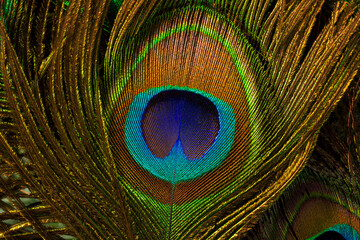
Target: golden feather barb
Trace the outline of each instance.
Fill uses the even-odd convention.
[[[284,192],[274,205],[266,211],[256,225],[248,234],[247,239],[307,239],[311,240],[330,239],[349,240],[360,239],[360,192],[359,163],[360,157],[359,153],[360,125],[360,103],[359,99],[360,85],[360,78],[358,75],[355,81],[351,84],[343,98],[322,128],[320,132],[316,147],[305,168],[300,174]]]
[[[0,238],[11,239],[179,239],[222,239],[241,238],[290,184],[304,166],[315,145],[318,131],[357,73],[360,61],[359,27],[360,14],[354,4],[343,2],[307,1],[123,1],[32,1],[2,1],[0,24],[0,165],[2,202],[0,206]]]

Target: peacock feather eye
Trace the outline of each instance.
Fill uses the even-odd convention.
[[[255,113],[259,111],[251,103],[256,101],[254,78],[262,78],[261,73],[262,65],[257,55],[239,30],[220,15],[209,9],[201,7],[190,7],[164,14],[155,19],[127,43],[128,51],[134,52],[118,82],[108,86],[110,98],[105,100],[108,117],[108,130],[113,153],[118,162],[121,176],[120,181],[141,197],[151,212],[159,210],[158,215],[158,229],[167,229],[169,219],[176,224],[189,220],[200,206],[207,208],[214,197],[221,198],[221,194],[212,195],[214,188],[223,189],[234,181],[233,177],[240,173],[245,165],[252,166],[251,162],[246,163],[247,156],[257,151],[248,147],[255,144],[257,134],[260,130],[261,116],[257,116],[251,125],[249,110]],[[180,228],[174,227],[174,236],[181,234]],[[216,181],[224,176],[228,175],[227,182]],[[184,208],[188,209],[187,214],[182,214]],[[166,236],[167,230],[159,235]],[[151,230],[145,227],[144,232]],[[214,30],[215,25],[220,31]]]
[[[156,89],[152,89],[138,95],[134,99],[129,109],[125,125],[125,141],[130,153],[134,160],[154,175],[166,181],[174,183],[193,179],[206,173],[220,165],[227,156],[233,144],[235,129],[235,120],[232,108],[221,100],[197,90],[174,87],[163,87]]]
[[[357,75],[360,64],[360,12],[354,1],[282,0],[126,0],[16,0],[7,0],[0,3],[0,238],[11,239],[155,239],[243,239],[246,235],[258,240],[342,238],[349,240],[351,232],[359,232],[358,163],[360,137],[353,112],[345,112],[349,119],[337,127],[357,134],[346,136],[351,150],[330,154],[334,148],[343,149],[344,144],[333,141],[331,148],[321,149],[323,141],[317,141],[320,130]],[[348,106],[354,106],[360,93],[357,84]],[[346,177],[343,184],[334,184],[342,177]],[[256,234],[248,231],[253,227],[260,230]],[[318,159],[319,148],[323,158]]]
[[[359,131],[343,131],[347,129],[357,129],[360,123],[359,116],[360,103],[358,94],[360,79],[358,78],[352,83],[347,91],[347,97],[343,98],[322,128],[314,151],[305,168],[286,190],[273,206],[265,213],[260,221],[249,234],[249,239],[255,240],[270,239],[279,239],[288,240],[292,239],[325,240],[335,239],[344,240],[360,240],[360,208],[359,177],[356,173],[359,166],[354,161],[358,161],[359,157],[355,143],[360,135]]]
[[[336,175],[337,170],[331,175],[327,175],[328,168],[323,166],[321,170],[327,173],[319,176],[319,172],[306,168],[294,182],[289,187],[275,204],[264,214],[262,218],[249,235],[249,239],[255,240],[266,239],[277,239],[290,240],[295,239],[318,240],[356,240],[360,239],[360,227],[359,202],[357,196],[357,189],[351,190],[351,185],[347,185],[347,177],[345,173],[344,179],[339,179]]]
[[[235,234],[238,225],[241,230],[240,215],[250,210],[247,206],[254,210],[273,193],[279,191],[296,175],[315,143],[308,134],[321,123],[313,118],[316,111],[326,108],[314,105],[320,98],[308,97],[321,90],[321,94],[325,94],[324,89],[334,84],[329,82],[320,88],[313,79],[305,83],[300,81],[306,71],[305,65],[310,69],[311,63],[305,63],[301,72],[300,56],[288,65],[290,72],[282,72],[275,56],[266,58],[246,32],[227,17],[208,6],[194,5],[167,11],[159,11],[159,16],[149,18],[134,35],[126,35],[121,45],[114,42],[113,51],[107,55],[112,64],[106,65],[109,77],[106,83],[106,96],[103,100],[110,146],[119,171],[119,180],[129,194],[138,196],[141,202],[131,202],[132,215],[141,233],[149,232],[154,225],[140,217],[146,212],[154,216],[159,236],[172,238],[199,236],[197,224],[189,224],[194,221],[200,225],[211,220],[206,216],[212,216],[224,227],[237,218],[240,222],[225,234]],[[208,230],[209,236],[222,235],[221,231]],[[240,207],[232,214],[224,214],[231,212],[234,205]],[[299,64],[297,69],[290,70],[292,64]],[[230,203],[223,209],[223,201]],[[302,148],[300,155],[294,150]],[[259,187],[272,183],[272,187],[263,187]],[[287,80],[280,82],[280,76]],[[273,51],[281,50],[280,46]]]
[[[321,233],[314,237],[307,239],[310,240],[356,240],[360,239],[360,237],[358,233],[350,226],[345,224],[337,224],[327,229]]]

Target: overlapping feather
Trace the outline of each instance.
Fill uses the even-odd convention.
[[[343,98],[321,130],[317,145],[306,167],[282,195],[278,201],[269,209],[248,236],[248,239],[316,239],[327,232],[338,233],[346,240],[360,239],[360,218],[359,171],[359,106],[359,78],[357,77]],[[334,236],[328,236],[329,239],[341,239]]]

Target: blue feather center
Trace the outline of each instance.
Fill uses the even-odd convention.
[[[220,165],[227,156],[233,145],[235,134],[235,115],[232,108],[225,102],[211,95],[201,91],[185,87],[169,86],[163,86],[140,93],[134,99],[129,109],[125,125],[125,141],[130,153],[136,162],[152,174],[166,181],[174,183],[191,180],[209,172]]]
[[[141,126],[144,139],[151,152],[158,158],[163,158],[169,155],[170,152],[177,142],[182,146],[183,153],[190,159],[196,159],[204,155],[214,142],[219,130],[219,118],[217,110],[214,104],[206,98],[198,94],[188,91],[170,90],[161,92],[153,97],[149,102],[142,118]]]

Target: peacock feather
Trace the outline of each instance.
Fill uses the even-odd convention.
[[[297,189],[303,183],[326,198],[331,209],[353,214],[349,221],[334,218],[335,224],[327,227],[333,232],[357,232],[359,196],[350,192],[332,191],[330,182],[331,168],[323,173],[312,167],[328,161],[327,156],[317,155],[321,148],[316,145],[320,129],[355,77],[360,64],[360,13],[355,3],[340,1],[290,0],[220,1],[216,0],[192,1],[119,1],[73,0],[9,1],[0,2],[0,120],[0,239],[243,239],[251,228],[276,229],[260,217],[269,215],[267,209],[281,196],[272,209],[286,201],[283,206],[296,214],[291,198],[304,203]],[[352,162],[351,177],[358,173],[357,162]],[[286,222],[283,229],[268,232],[286,231],[294,224]],[[309,159],[310,165],[299,175]],[[267,239],[280,239],[278,234]],[[275,213],[270,216],[276,219],[279,214]],[[330,162],[335,164],[338,159],[334,158]],[[349,176],[344,171],[339,176]],[[320,210],[313,215],[322,215]],[[310,196],[306,198],[316,204]],[[328,199],[339,199],[336,203]]]
[[[249,239],[302,239],[319,240],[323,239],[348,240],[355,240],[360,239],[360,197],[359,186],[360,182],[359,175],[359,140],[360,134],[359,129],[360,117],[359,113],[360,105],[359,97],[360,85],[360,77],[352,84],[343,98],[321,130],[315,149],[306,166],[300,174],[284,192],[274,205],[265,213],[254,228],[248,235]]]

